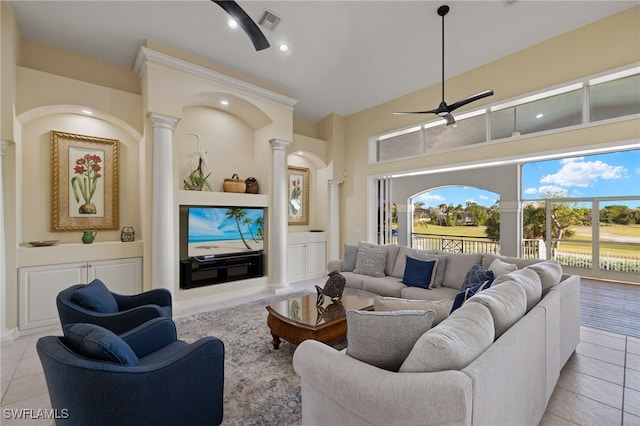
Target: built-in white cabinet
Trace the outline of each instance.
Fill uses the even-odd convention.
[[[142,292],[142,257],[71,263],[54,265],[25,267],[19,269],[19,327],[20,331],[44,328],[48,328],[59,324],[59,320],[55,300],[59,292],[75,284],[87,283],[96,278],[104,282],[110,291],[121,294],[134,294]]]
[[[300,232],[298,233],[289,233],[287,244],[287,278],[289,282],[293,282],[311,278],[319,277],[325,274],[326,268],[326,232]]]

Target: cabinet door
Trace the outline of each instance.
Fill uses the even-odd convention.
[[[297,244],[287,245],[287,278],[290,282],[304,278],[306,274],[306,249],[305,245]]]
[[[308,278],[317,277],[325,274],[326,267],[326,262],[325,243],[308,243],[306,249],[307,247],[307,256],[306,254],[307,262],[307,268],[306,275]]]
[[[107,287],[110,291],[120,294],[139,294],[142,290],[142,258],[129,258],[125,259],[121,259],[101,261],[93,261],[88,263],[88,282],[96,278],[101,280]]]
[[[87,263],[76,263],[37,267],[19,268],[19,328],[23,330],[60,324],[55,300],[59,292],[73,285],[87,282]]]

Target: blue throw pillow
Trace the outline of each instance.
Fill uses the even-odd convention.
[[[461,289],[462,290],[482,284],[486,282],[486,281],[493,282],[494,278],[493,272],[484,268],[479,264],[474,264],[470,270],[467,273],[463,282]]]
[[[104,284],[99,279],[94,279],[91,283],[74,291],[73,293],[73,297],[79,304],[88,309],[101,313],[114,313],[118,312],[118,306],[114,297]]]
[[[134,366],[139,365],[139,359],[128,344],[118,336],[111,331],[95,324],[79,323],[65,325],[63,329],[66,345],[79,355],[95,360],[110,362],[123,365]]]
[[[426,261],[420,260],[407,256],[405,269],[402,283],[407,284],[405,285],[428,289],[431,283],[436,267],[437,259]]]
[[[464,304],[467,300],[476,294],[485,289],[491,286],[492,282],[487,280],[483,283],[472,287],[467,288],[458,292],[455,297],[449,315]]]

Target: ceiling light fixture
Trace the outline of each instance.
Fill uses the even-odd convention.
[[[544,117],[544,114],[540,113],[536,115],[536,119],[537,117],[538,119]]]
[[[238,22],[233,19],[229,19],[228,22],[228,26],[233,29],[237,29],[238,27]]]
[[[92,111],[88,109],[82,109],[81,112],[86,115],[92,115]]]
[[[223,99],[219,101],[220,105],[225,106],[225,107],[229,105],[229,101],[225,99]]]
[[[282,52],[287,52],[289,49],[288,45],[284,43],[282,43],[281,45],[280,43],[279,50]]]

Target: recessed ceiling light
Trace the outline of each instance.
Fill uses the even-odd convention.
[[[228,24],[229,27],[233,29],[239,28],[238,27],[238,22],[233,19],[229,19]]]
[[[536,115],[536,118],[541,118],[545,115],[541,113],[540,113]]]
[[[287,52],[289,49],[288,45],[283,43],[284,44],[280,44],[279,49],[282,52]]]
[[[229,101],[225,99],[221,99],[223,100],[220,100],[220,105],[224,106],[228,106],[229,105]]]
[[[82,109],[81,112],[86,115],[92,115],[92,111],[88,109]]]

